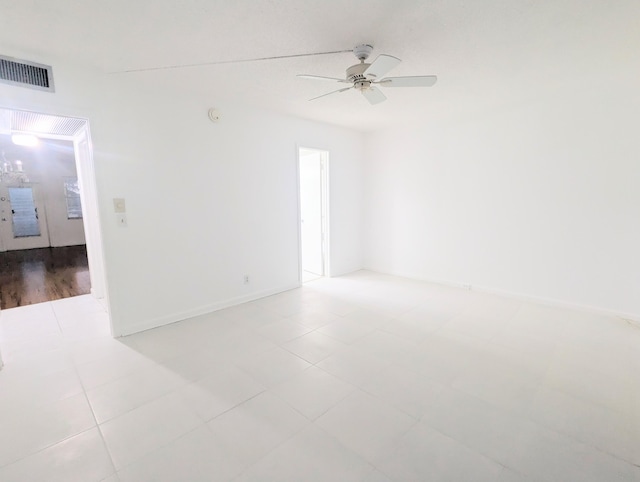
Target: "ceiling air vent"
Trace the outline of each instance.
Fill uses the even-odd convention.
[[[74,137],[86,124],[86,120],[63,116],[43,114],[31,112],[15,110],[11,112],[11,122],[10,126],[12,132],[23,132],[39,134]]]
[[[52,67],[45,65],[4,56],[0,56],[0,82],[50,92],[54,92],[52,72]]]

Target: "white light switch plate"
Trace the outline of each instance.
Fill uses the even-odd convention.
[[[126,208],[125,199],[121,198],[114,198],[113,200],[114,208],[114,212],[117,213],[124,213],[126,212]]]

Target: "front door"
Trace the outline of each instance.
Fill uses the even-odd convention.
[[[46,214],[40,198],[36,183],[25,183],[13,186],[0,185],[0,238],[3,251],[48,247],[50,245],[46,220]]]

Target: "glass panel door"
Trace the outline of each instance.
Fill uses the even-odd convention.
[[[38,220],[38,213],[33,194],[33,189],[30,187],[10,187],[8,190],[12,216],[12,226],[14,238],[34,236],[40,236],[41,232]]]
[[[37,184],[30,183],[18,186],[7,186],[0,183],[0,241],[0,250],[16,250],[49,247],[49,240],[45,210],[41,203]]]

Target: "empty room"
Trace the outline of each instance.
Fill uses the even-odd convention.
[[[640,481],[640,88],[640,2],[629,0],[488,1],[354,0],[349,2],[298,0],[72,1],[36,2],[0,1],[0,261],[0,290],[17,303],[0,306],[0,481],[187,481],[538,481]],[[80,245],[83,257],[81,272],[64,281],[60,296],[38,298],[47,288],[34,275],[33,256],[58,246],[46,236],[56,231],[61,246]],[[53,186],[49,169],[58,160],[46,146],[65,148],[65,170]],[[39,191],[59,197],[60,230],[53,225],[55,209],[39,203]],[[27,259],[19,268],[7,259]]]

